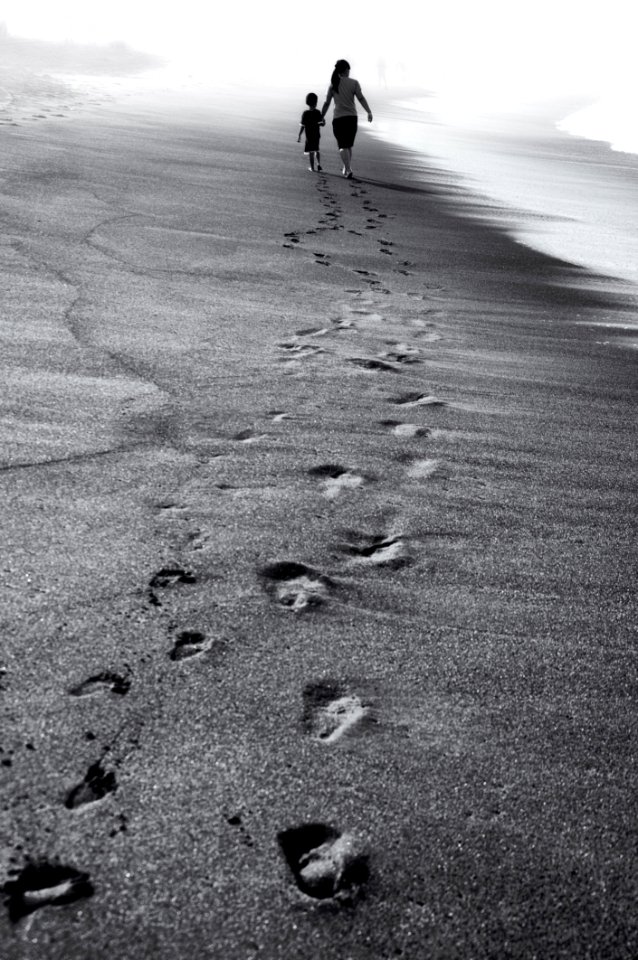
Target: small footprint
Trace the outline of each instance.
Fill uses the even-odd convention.
[[[69,689],[69,695],[77,697],[84,697],[107,691],[111,692],[118,695],[126,695],[130,689],[131,683],[131,677],[105,671],[95,675],[83,681],[79,684]]]
[[[76,786],[68,793],[65,802],[66,809],[75,809],[84,805],[94,803],[103,798],[117,789],[116,777],[114,771],[106,771],[99,761],[90,766],[82,782]]]
[[[259,435],[255,433],[250,429],[245,429],[234,435],[231,439],[238,442],[247,443],[253,443],[263,439],[263,435]]]
[[[398,421],[392,419],[380,421],[381,425],[390,429],[396,436],[408,438],[426,436],[432,432],[430,429],[421,427],[415,424]]]
[[[303,693],[304,708],[303,723],[311,737],[325,744],[332,744],[339,740],[344,734],[369,716],[370,708],[362,702],[360,697],[344,689],[341,684],[328,681],[308,684]]]
[[[324,327],[322,328],[303,328],[295,332],[295,335],[304,337],[311,336],[322,336],[328,333],[328,328]]]
[[[335,330],[349,330],[356,331],[356,326],[353,321],[347,318],[339,318],[341,319],[332,321]]]
[[[155,591],[159,589],[171,588],[181,584],[194,584],[197,580],[192,574],[180,568],[163,568],[153,575],[149,583],[149,601],[154,605],[161,606],[161,603]]]
[[[15,923],[37,910],[48,905],[59,906],[93,896],[94,890],[88,873],[79,871],[73,867],[43,862],[33,862],[26,865],[15,880],[7,881],[2,888],[8,899],[7,903],[10,920]]]
[[[426,479],[435,475],[439,467],[439,461],[432,459],[420,459],[412,462],[407,471],[408,476],[415,479]]]
[[[323,480],[324,496],[330,500],[336,499],[344,490],[357,488],[363,485],[364,479],[362,476],[340,465],[328,464],[312,468],[308,471],[309,475]]]
[[[438,407],[446,405],[445,401],[442,401],[432,395],[415,393],[409,393],[393,398],[389,398],[389,402],[396,405],[408,407],[425,406],[431,406]]]
[[[312,568],[300,563],[292,561],[284,561],[266,565],[260,572],[266,589],[278,604],[297,613],[321,604],[327,599],[329,591],[334,585],[330,579]]]
[[[279,348],[285,351],[289,354],[298,357],[310,357],[325,353],[325,348],[318,345],[294,342],[285,343],[279,344]]]
[[[281,422],[287,419],[291,419],[290,414],[284,411],[272,410],[267,412],[271,418],[273,422]]]
[[[370,358],[346,358],[345,362],[359,367],[363,369],[375,371],[391,372],[395,373],[398,372],[396,367],[386,361]]]
[[[389,360],[402,365],[411,365],[423,363],[421,362],[418,349],[406,347],[405,350],[400,349],[384,352],[381,356],[385,357]]]
[[[355,837],[348,833],[341,833],[332,826],[319,823],[309,823],[280,832],[278,838],[279,845],[300,891],[309,897],[321,900],[351,901],[359,894],[369,879],[368,857],[364,855]]]
[[[196,631],[182,631],[177,637],[173,647],[169,654],[170,659],[174,661],[179,661],[190,658],[194,656],[201,655],[207,648],[206,638],[203,633]]]
[[[411,561],[406,544],[403,538],[399,536],[394,537],[380,536],[371,538],[366,535],[353,534],[351,539],[359,542],[348,543],[341,548],[360,561],[373,564],[377,566],[384,566],[396,569],[409,565]]]

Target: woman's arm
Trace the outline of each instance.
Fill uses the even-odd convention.
[[[369,106],[366,99],[361,90],[360,86],[357,84],[355,91],[355,95],[367,113],[368,122],[372,122],[373,116]]]
[[[333,89],[331,85],[327,92],[325,101],[322,108],[321,113],[323,119],[329,108],[329,106],[333,98]]]

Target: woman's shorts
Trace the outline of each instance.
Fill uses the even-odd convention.
[[[332,123],[334,135],[337,141],[339,149],[348,149],[353,147],[357,131],[357,125],[358,121],[356,116],[347,116],[333,119]]]

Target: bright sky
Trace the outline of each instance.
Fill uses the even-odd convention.
[[[299,0],[227,0],[223,5],[216,0],[181,0],[177,3],[164,0],[108,0],[98,3],[85,0],[0,0],[0,15],[13,35],[43,39],[99,42],[124,41],[141,50],[167,55],[212,78],[259,84],[319,85],[327,80],[336,58],[346,57],[364,88],[377,80],[379,59],[385,59],[388,83],[416,81],[461,100],[483,97],[513,101],[554,93],[597,93],[623,85],[636,86],[632,9],[636,0],[438,0],[366,0],[360,3],[320,4]]]

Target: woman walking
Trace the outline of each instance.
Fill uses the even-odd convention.
[[[368,121],[372,122],[373,116],[357,80],[350,78],[350,64],[342,59],[337,61],[331,77],[331,81],[321,113],[323,118],[330,107],[330,103],[334,100],[333,130],[338,146],[343,165],[342,175],[350,180],[353,175],[351,164],[352,158],[352,150],[357,131],[358,120],[355,98],[360,102],[367,114]]]

